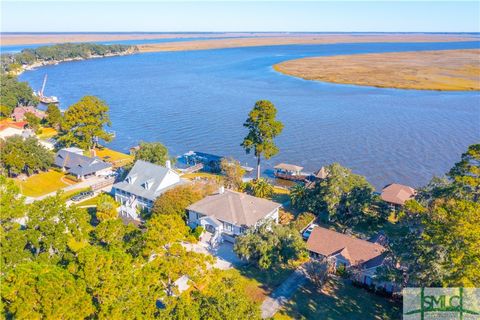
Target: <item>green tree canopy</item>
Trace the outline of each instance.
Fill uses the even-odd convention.
[[[2,114],[5,116],[10,116],[14,108],[20,105],[34,105],[38,104],[38,99],[33,95],[33,91],[30,87],[27,82],[19,82],[15,76],[12,76],[1,73],[0,76],[0,86],[1,84],[0,97],[1,105],[8,108],[2,108]]]
[[[163,144],[159,142],[141,142],[139,145],[139,149],[135,153],[135,161],[142,160],[153,163],[158,165],[165,166],[167,160],[169,160],[169,156],[167,148]]]
[[[96,216],[99,221],[103,221],[107,220],[116,219],[118,215],[117,209],[119,205],[118,204],[111,196],[105,193],[103,193],[98,196],[97,201],[97,207]]]
[[[228,159],[229,158],[223,158],[220,165],[222,174],[224,175],[224,181],[225,187],[234,190],[238,190],[242,187],[243,183],[243,177],[246,171],[242,167],[239,161],[232,158]]]
[[[300,258],[305,252],[305,244],[298,231],[291,226],[284,226],[271,223],[267,223],[255,228],[251,228],[243,235],[237,238],[234,248],[235,252],[241,257],[246,260],[255,263],[260,269],[268,269],[280,263],[286,263],[290,260],[294,260]]]
[[[31,137],[24,139],[20,136],[13,136],[8,138],[4,141],[0,141],[0,150],[1,148],[0,156],[2,168],[6,170],[9,176],[12,176],[24,173],[28,175],[40,171],[45,171],[49,169],[53,162],[53,154],[41,145],[35,137]]]
[[[57,129],[59,129],[63,119],[61,112],[57,105],[53,104],[49,104],[47,107],[46,114],[46,123],[51,127]]]
[[[49,264],[32,262],[25,264],[19,265],[2,277],[1,294],[5,310],[5,316],[17,319],[38,319],[42,318],[51,319],[83,319],[93,315],[94,309],[92,305],[91,298],[86,291],[85,282],[79,279],[75,279],[68,271],[60,267]]]
[[[476,202],[480,201],[480,144],[476,144],[469,146],[468,150],[461,157],[461,161],[455,164],[448,174],[451,179],[453,179],[455,188],[459,196],[468,200],[472,200]]]
[[[94,96],[85,96],[76,103],[70,106],[66,111],[64,115],[64,120],[62,124],[62,131],[58,141],[66,145],[67,146],[76,145],[84,149],[90,149],[94,148],[98,138],[108,142],[112,140],[112,135],[108,133],[104,130],[104,126],[110,126],[111,124],[108,113],[109,109],[105,102]]]
[[[25,112],[25,119],[28,124],[29,127],[36,133],[38,133],[39,132],[41,120],[31,112],[27,112],[26,114]]]
[[[154,215],[158,214],[167,215],[175,215],[179,216],[183,218],[186,216],[186,208],[190,205],[202,199],[206,194],[207,189],[203,191],[201,187],[194,185],[182,185],[184,186],[179,186],[172,189],[168,190],[159,196],[154,203],[152,211]]]
[[[261,178],[258,179],[247,183],[247,191],[256,197],[264,198],[268,198],[271,197],[274,191],[273,187],[268,181],[268,180]]]
[[[257,160],[257,179],[260,178],[260,162],[262,155],[265,159],[269,159],[278,153],[278,148],[274,142],[274,138],[278,136],[283,130],[283,125],[280,121],[276,120],[277,111],[273,103],[267,100],[258,100],[255,104],[243,126],[249,130],[241,145],[245,149],[248,155],[252,150]]]

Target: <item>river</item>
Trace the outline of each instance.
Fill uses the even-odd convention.
[[[271,69],[273,64],[286,60],[308,56],[466,48],[479,48],[479,42],[461,42],[457,43],[370,43],[258,47],[197,51],[148,53],[65,63],[24,72],[19,79],[29,82],[34,89],[38,89],[46,72],[48,76],[46,94],[58,96],[61,101],[61,108],[66,108],[85,95],[95,95],[106,101],[110,108],[112,130],[116,132],[116,139],[108,145],[115,150],[126,151],[140,141],[162,141],[174,156],[191,150],[234,156],[244,164],[255,166],[254,156],[245,154],[240,145],[246,132],[242,125],[256,100],[269,99],[277,106],[279,119],[285,124],[283,132],[276,140],[280,149],[280,154],[262,163],[267,171],[276,163],[285,162],[304,166],[306,171],[313,171],[332,162],[338,162],[365,176],[378,189],[389,183],[396,182],[418,187],[424,185],[435,175],[441,175],[448,171],[470,144],[480,141],[480,92],[448,92],[387,89],[325,83],[304,80],[280,74]]]

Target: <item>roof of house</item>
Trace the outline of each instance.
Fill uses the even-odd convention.
[[[19,117],[22,118],[24,117],[25,113],[31,113],[35,115],[36,117],[40,118],[44,118],[45,116],[45,112],[36,108],[32,106],[19,106],[21,107],[16,107],[11,115],[15,118]]]
[[[381,255],[386,249],[381,245],[364,240],[352,237],[335,231],[320,227],[315,227],[312,232],[307,242],[307,248],[308,250],[324,256],[332,256],[340,254],[349,261],[352,266],[363,264]]]
[[[274,167],[275,169],[279,169],[287,171],[300,171],[304,168],[303,167],[291,164],[281,163]]]
[[[8,128],[12,128],[16,129],[23,130],[27,124],[27,122],[23,121],[19,122],[4,122],[0,123],[0,131],[4,130]]]
[[[101,170],[106,169],[111,167],[112,165],[103,161],[97,157],[92,158],[63,149],[60,149],[56,154],[54,162],[56,166],[66,169],[69,173],[76,175],[82,176],[94,173]]]
[[[384,187],[381,194],[381,198],[385,201],[391,203],[400,205],[404,205],[406,201],[411,199],[416,195],[416,190],[408,186],[403,185],[394,183],[388,185]]]
[[[266,199],[259,198],[243,193],[233,191],[228,189],[226,190],[209,196],[187,207],[187,210],[194,211],[209,216],[213,217],[221,221],[233,224],[239,226],[254,226],[256,223],[281,206],[279,203],[276,203]]]
[[[322,166],[319,170],[314,173],[314,175],[316,178],[323,179],[327,178],[328,174],[327,170]]]
[[[168,168],[140,160],[137,160],[124,181],[114,184],[113,188],[122,190],[143,198],[153,201],[162,193],[168,189],[179,184],[184,183],[180,180],[180,176],[174,171]],[[176,176],[176,183],[160,188],[160,187],[168,175],[172,175]],[[145,186],[149,185],[148,188]]]

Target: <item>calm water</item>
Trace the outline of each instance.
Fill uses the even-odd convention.
[[[358,53],[479,47],[479,43],[378,44],[350,44],[260,47],[201,51],[153,53],[61,64],[23,73],[20,78],[29,82],[36,89],[40,87],[44,74],[48,73],[47,94],[58,96],[62,102],[61,107],[65,108],[85,95],[97,95],[108,103],[116,139],[109,145],[115,149],[124,151],[141,141],[160,141],[167,145],[173,155],[193,150],[233,156],[250,165],[255,165],[253,157],[245,154],[239,145],[246,133],[242,125],[254,103],[259,99],[270,99],[278,108],[278,117],[286,126],[277,141],[281,151],[276,157],[264,162],[264,169],[270,168],[277,162],[287,162],[304,166],[308,172],[335,161],[365,176],[378,188],[388,183],[397,182],[417,186],[424,184],[434,175],[443,174],[456,162],[468,145],[480,141],[480,92],[445,92],[384,89],[307,81],[279,74],[272,69],[272,65],[281,61],[304,56]]]

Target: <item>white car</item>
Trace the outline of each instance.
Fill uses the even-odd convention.
[[[312,224],[308,226],[304,231],[302,235],[304,240],[309,240],[307,239],[311,236],[310,235],[314,228],[318,226],[319,225],[313,224]]]

